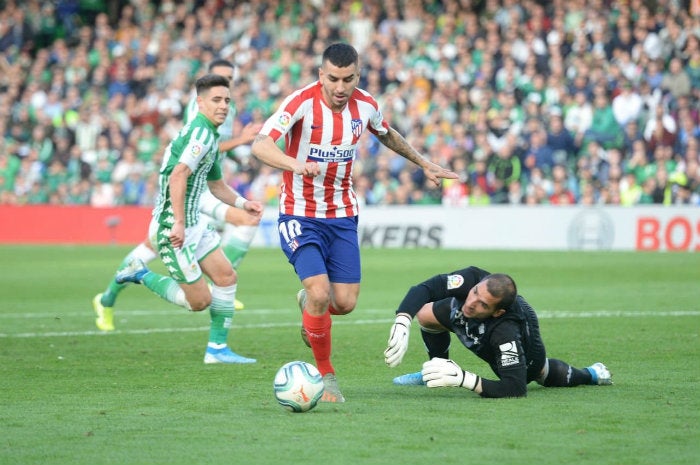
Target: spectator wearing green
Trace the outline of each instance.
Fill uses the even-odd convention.
[[[610,101],[604,90],[596,92],[594,99],[594,105],[592,121],[591,125],[584,135],[584,144],[593,140],[597,141],[603,148],[621,147],[624,140],[623,131],[619,124],[615,118]]]
[[[515,145],[507,143],[497,151],[495,156],[492,156],[488,164],[487,172],[493,177],[494,191],[491,195],[491,200],[495,203],[508,203],[508,192],[510,184],[516,181],[519,181],[522,173],[522,167],[520,159],[515,153]]]
[[[137,158],[144,163],[148,163],[152,161],[155,154],[160,148],[160,140],[152,124],[148,123],[141,126],[141,130],[140,137],[137,138],[136,147]]]

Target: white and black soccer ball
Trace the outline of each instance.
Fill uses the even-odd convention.
[[[274,393],[277,400],[284,408],[293,412],[305,412],[314,408],[322,396],[324,388],[322,377],[316,367],[309,363],[302,361],[294,361],[284,364],[277,372],[274,379]]]

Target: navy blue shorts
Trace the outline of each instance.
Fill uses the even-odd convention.
[[[361,267],[358,234],[358,217],[326,219],[312,218],[288,215],[280,215],[278,219],[278,228],[281,248],[294,268],[300,280],[320,274],[327,274],[331,283],[359,283],[361,279]]]

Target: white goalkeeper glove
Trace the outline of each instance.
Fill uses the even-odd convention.
[[[389,367],[394,367],[400,364],[408,348],[409,336],[412,319],[406,314],[402,313],[397,315],[394,323],[391,329],[387,348],[384,352],[385,362]]]
[[[423,364],[422,374],[423,380],[429,388],[440,387],[463,387],[473,391],[476,387],[480,379],[479,376],[467,371],[462,370],[458,364],[449,359],[433,358]]]

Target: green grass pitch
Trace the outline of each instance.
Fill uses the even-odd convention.
[[[102,290],[128,247],[76,247],[0,246],[0,464],[346,464],[700,464],[700,256],[696,253],[535,252],[450,250],[363,250],[363,286],[356,311],[334,321],[334,361],[346,404],[321,404],[309,413],[295,414],[282,409],[273,398],[272,381],[277,368],[290,360],[314,360],[299,338],[299,314],[294,297],[300,283],[278,249],[252,249],[239,271],[239,297],[247,306],[236,314],[229,342],[241,354],[258,358],[258,364],[245,366],[207,366],[202,363],[208,328],[208,312],[192,314],[168,304],[138,285],[124,291],[115,309],[116,332],[104,335],[95,328],[91,299]],[[426,357],[417,326],[414,322],[409,351],[401,367],[388,369],[382,357],[396,305],[409,286],[435,274],[472,264],[513,275],[521,292],[539,313],[548,354],[580,367],[603,360],[613,372],[614,386],[546,389],[531,383],[528,398],[489,400],[464,390],[392,386],[391,377],[418,369]],[[450,355],[465,368],[493,379],[491,370],[454,340]]]

